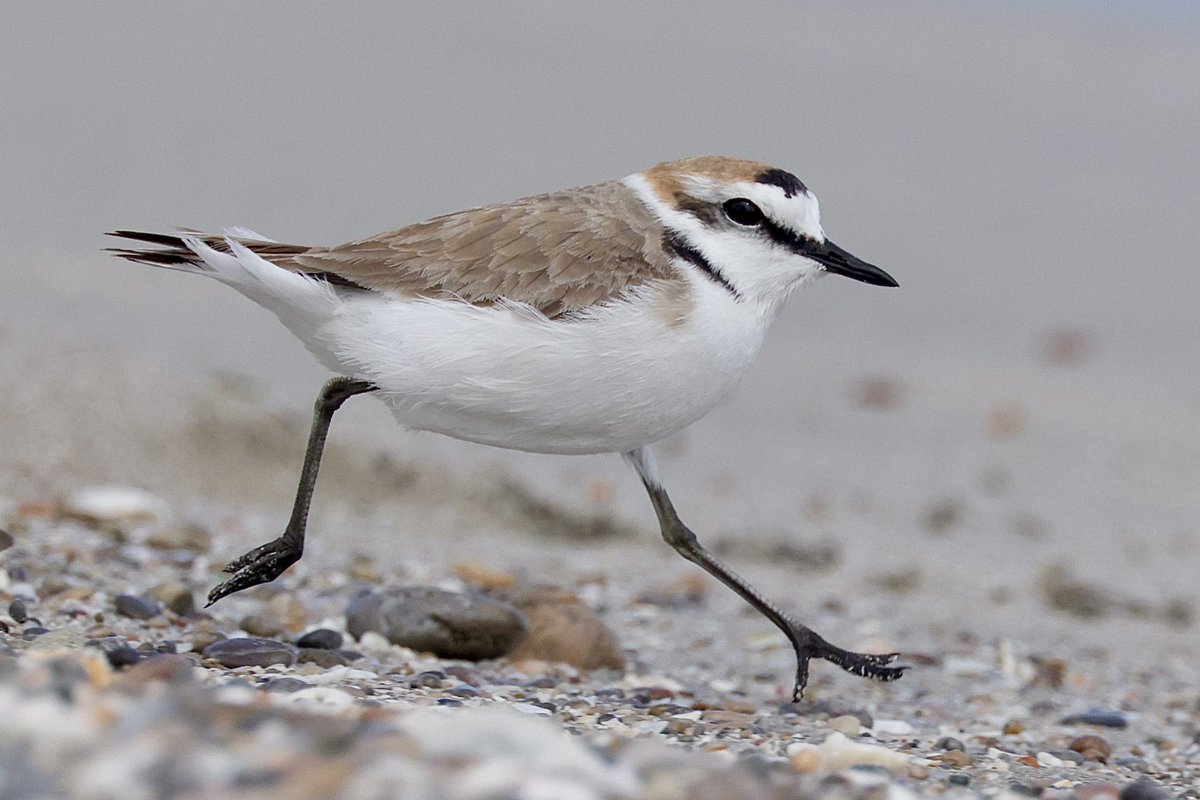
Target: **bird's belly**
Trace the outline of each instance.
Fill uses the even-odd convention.
[[[577,320],[547,320],[522,309],[475,307],[448,301],[389,301],[366,314],[348,315],[338,336],[343,358],[354,371],[381,386],[380,396],[405,428],[437,432],[468,441],[533,452],[575,454],[626,451],[671,435],[705,414],[731,389],[761,344],[763,325],[749,310],[738,314],[732,300],[695,304],[682,320],[631,303],[618,303]]]

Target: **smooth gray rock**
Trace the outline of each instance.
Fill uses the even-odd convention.
[[[269,639],[249,638],[234,638],[217,641],[205,648],[202,653],[203,657],[214,659],[223,666],[230,668],[246,666],[266,666],[274,664],[282,664],[290,666],[296,663],[299,653],[297,648],[289,644]]]
[[[476,660],[500,657],[515,647],[528,633],[528,624],[523,615],[510,605],[482,595],[449,592],[429,587],[412,586],[388,589],[380,592],[364,592],[353,599],[346,610],[347,630],[356,638],[368,631],[378,632],[393,643],[420,651],[430,652],[440,657]]]

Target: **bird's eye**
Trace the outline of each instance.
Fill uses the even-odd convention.
[[[725,201],[723,209],[727,217],[736,224],[748,227],[756,226],[762,223],[765,217],[760,208],[751,200],[744,198],[736,198]]]

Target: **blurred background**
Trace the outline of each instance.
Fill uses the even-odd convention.
[[[1174,626],[1148,626],[1159,645],[1185,642],[1200,536],[1200,268],[1200,91],[1200,6],[1161,2],[649,3],[5,3],[0,34],[0,348],[0,474],[16,497],[45,496],[77,484],[118,481],[149,487],[179,504],[258,504],[270,526],[282,521],[298,469],[308,409],[326,374],[268,313],[215,282],[116,261],[101,252],[106,229],[246,226],[278,240],[327,245],[398,227],[438,213],[621,176],[663,160],[712,153],[764,160],[795,172],[820,196],[825,227],[835,241],[898,277],[898,291],[829,278],[797,297],[779,318],[759,359],[728,403],[659,449],[668,486],[684,516],[712,542],[832,542],[841,560],[819,591],[871,594],[915,574],[920,591],[893,605],[948,624],[975,614],[984,633],[1029,627],[1021,602],[1053,568],[1104,585],[1131,608],[1175,608]],[[507,541],[482,535],[495,520],[422,510],[408,521],[383,484],[368,498],[363,475],[386,469],[472,501],[512,493],[636,530],[632,546],[663,552],[644,494],[617,459],[519,455],[396,430],[381,405],[349,402],[332,434],[348,460],[323,472],[313,525],[351,520],[342,543],[387,557],[401,522],[418,524],[405,556],[511,558]],[[574,570],[603,553],[580,548]],[[429,501],[397,490],[402,505]]]

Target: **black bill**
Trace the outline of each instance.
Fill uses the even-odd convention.
[[[847,277],[870,284],[897,288],[898,282],[882,269],[862,260],[827,239],[823,244],[814,246],[805,250],[804,255],[821,264],[828,272]]]

